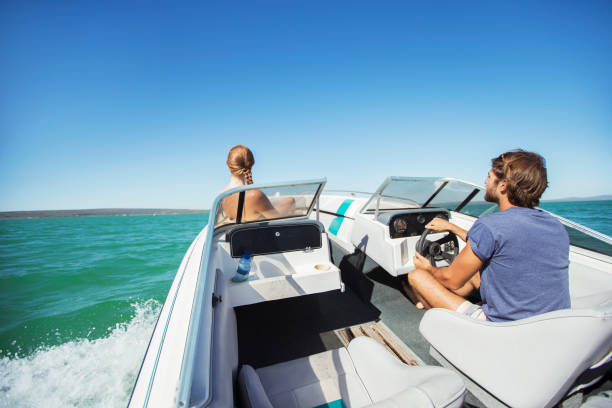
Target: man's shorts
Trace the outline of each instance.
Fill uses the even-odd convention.
[[[456,309],[456,312],[460,313],[475,319],[480,320],[486,320],[486,317],[483,311],[481,306],[472,303],[466,300]]]

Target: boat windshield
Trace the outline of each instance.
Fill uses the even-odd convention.
[[[365,213],[373,213],[415,208],[426,208],[430,207],[443,208],[476,217],[499,211],[497,205],[484,200],[485,189],[472,183],[450,178],[418,178],[388,177],[370,198],[361,211]],[[608,255],[612,255],[612,238],[566,219],[555,214],[550,213],[559,219],[567,231],[572,245]]]
[[[251,222],[289,218],[308,217],[314,206],[315,202],[325,183],[325,179],[310,181],[289,183],[278,185],[249,185],[226,191],[220,194],[215,201],[216,205],[215,214],[215,228],[225,225],[234,224],[242,224]]]
[[[476,217],[490,213],[498,210],[496,204],[484,201],[484,188],[464,181],[450,178],[417,178],[389,177],[381,185],[362,209],[362,212],[393,211],[415,208],[445,208],[451,211],[458,211]]]

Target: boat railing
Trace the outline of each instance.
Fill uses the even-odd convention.
[[[369,192],[356,191],[350,190],[337,189],[335,190],[326,190],[322,193],[325,194],[348,194],[354,196],[360,196],[366,198],[371,197],[373,193]]]
[[[550,214],[556,218],[560,220],[561,223],[567,226],[577,230],[593,238],[597,239],[606,243],[612,246],[612,237],[589,228],[565,218],[556,214],[538,207],[541,210]]]

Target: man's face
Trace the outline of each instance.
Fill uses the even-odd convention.
[[[486,189],[484,198],[486,201],[499,204],[499,198],[497,192],[497,187],[499,180],[495,175],[492,170],[489,170],[487,178],[485,179],[485,183]]]

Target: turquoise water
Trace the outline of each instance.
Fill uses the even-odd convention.
[[[563,202],[547,202],[541,203],[540,207],[546,210],[578,223],[612,237],[612,201],[606,200],[604,201]]]
[[[208,214],[4,220],[0,222],[0,383],[0,407],[122,407],[126,405],[158,313],[184,254],[195,237],[208,221]],[[612,200],[599,202],[543,203],[541,207],[612,236]]]
[[[208,221],[208,214],[22,219],[0,221],[0,349],[0,407],[46,407],[83,406],[96,407],[125,406],[128,399],[158,313],[184,254],[195,237]]]

